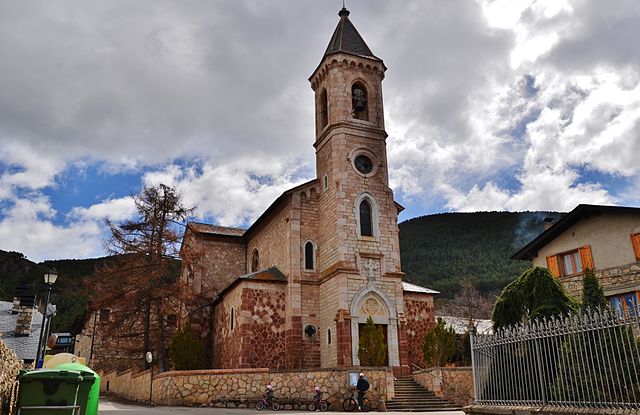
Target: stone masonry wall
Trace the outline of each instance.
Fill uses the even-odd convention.
[[[433,295],[405,292],[404,295],[404,304],[406,324],[406,339],[408,352],[409,364],[413,364],[422,368],[426,367],[423,354],[423,345],[426,332],[435,325],[434,302]]]
[[[247,244],[247,268],[250,272],[252,255],[254,249],[258,249],[259,259],[259,264],[258,269],[260,270],[275,266],[285,275],[289,275],[291,261],[289,248],[291,204],[287,203],[284,207],[271,218],[267,220],[262,224],[260,229],[249,236],[251,238]]]
[[[374,408],[381,408],[384,401],[393,398],[393,375],[391,370],[386,368],[357,368],[346,369],[323,369],[280,372],[263,369],[250,369],[166,372],[155,376],[153,387],[154,403],[164,405],[211,405],[228,400],[242,400],[251,402],[261,398],[267,384],[272,383],[276,397],[281,401],[295,400],[307,402],[312,400],[314,386],[320,386],[324,397],[332,404],[331,410],[341,410],[341,401],[348,396],[348,371],[364,371],[371,386],[368,396]]]
[[[433,392],[439,397],[445,399],[458,405],[463,406],[472,404],[474,399],[472,369],[471,367],[449,368],[444,368],[434,367],[412,373],[415,381],[427,389]]]
[[[606,294],[609,291],[625,287],[630,287],[629,291],[637,291],[637,287],[640,286],[640,262],[636,262],[624,265],[605,269],[597,269],[595,272],[597,278]],[[577,299],[582,300],[582,290],[583,274],[566,277],[560,277],[560,280],[570,294]]]
[[[226,294],[221,302],[215,305],[214,316],[215,321],[214,325],[213,348],[213,366],[217,368],[240,367],[240,353],[242,345],[241,320],[242,294],[242,288],[239,284],[231,291]],[[231,328],[230,316],[233,311],[235,321],[233,331]]]
[[[241,356],[240,367],[247,367],[251,368],[264,367],[272,369],[283,369],[286,363],[285,330],[286,326],[285,321],[286,303],[285,286],[280,284],[251,282],[246,284],[242,291],[241,321],[240,332],[243,339],[240,351]]]

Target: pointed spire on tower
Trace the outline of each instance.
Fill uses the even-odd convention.
[[[370,49],[355,27],[351,22],[348,17],[350,13],[343,4],[343,8],[338,13],[340,20],[333,34],[323,57],[337,53],[345,53],[370,58],[381,61],[381,59],[375,56]]]

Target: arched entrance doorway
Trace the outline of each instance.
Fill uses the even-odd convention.
[[[385,293],[372,284],[369,284],[356,293],[351,303],[351,332],[352,354],[352,361],[355,366],[360,365],[360,360],[358,355],[360,332],[360,324],[366,324],[368,318],[371,317],[375,325],[383,325],[386,333],[388,361],[388,365],[392,367],[396,366],[400,366],[399,357],[398,340],[397,315],[395,306]]]

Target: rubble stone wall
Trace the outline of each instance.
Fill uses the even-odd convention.
[[[427,389],[433,392],[439,397],[447,400],[461,406],[472,404],[474,399],[472,369],[471,367],[448,368],[434,367],[414,372],[413,377],[415,381]]]
[[[404,304],[406,324],[406,338],[408,353],[409,364],[412,364],[422,368],[427,367],[424,360],[423,349],[424,339],[427,331],[435,325],[435,321],[434,302],[433,295],[404,292]]]
[[[232,401],[243,406],[250,405],[261,397],[267,384],[272,383],[276,398],[283,403],[304,403],[312,400],[314,386],[320,386],[324,397],[330,402],[332,410],[341,410],[341,401],[349,395],[348,382],[349,371],[357,372],[364,371],[371,385],[368,396],[374,408],[383,409],[384,401],[393,398],[393,374],[390,368],[356,368],[344,369],[326,369],[291,371],[270,371],[266,369],[239,369],[165,372],[154,377],[153,390],[154,403],[164,405],[222,405],[226,401]]]
[[[628,287],[630,292],[637,291],[640,284],[640,261],[628,264],[604,269],[596,269],[595,274],[606,295],[608,295],[613,291]],[[581,301],[582,295],[583,274],[572,276],[560,277],[560,280],[570,294]]]

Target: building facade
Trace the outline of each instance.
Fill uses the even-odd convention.
[[[582,279],[586,268],[593,269],[612,307],[617,310],[627,312],[636,312],[640,299],[640,208],[611,206],[587,205],[581,204],[548,228],[531,242],[515,254],[512,259],[532,260],[534,265],[548,268],[553,275],[557,276],[570,293],[577,299],[582,299]]]
[[[196,223],[188,224],[181,252],[183,260],[182,280],[201,296],[203,304],[183,313],[203,340],[212,368],[263,367],[284,369],[358,366],[359,331],[369,317],[383,328],[388,348],[386,364],[399,373],[409,371],[411,364],[422,366],[422,340],[427,329],[434,324],[433,301],[434,291],[403,282],[400,259],[397,219],[402,207],[395,202],[389,185],[382,89],[386,68],[382,60],[374,55],[349,19],[349,12],[343,8],[339,13],[340,19],[320,63],[309,79],[315,95],[315,130],[316,178],[284,193],[246,230]]]

